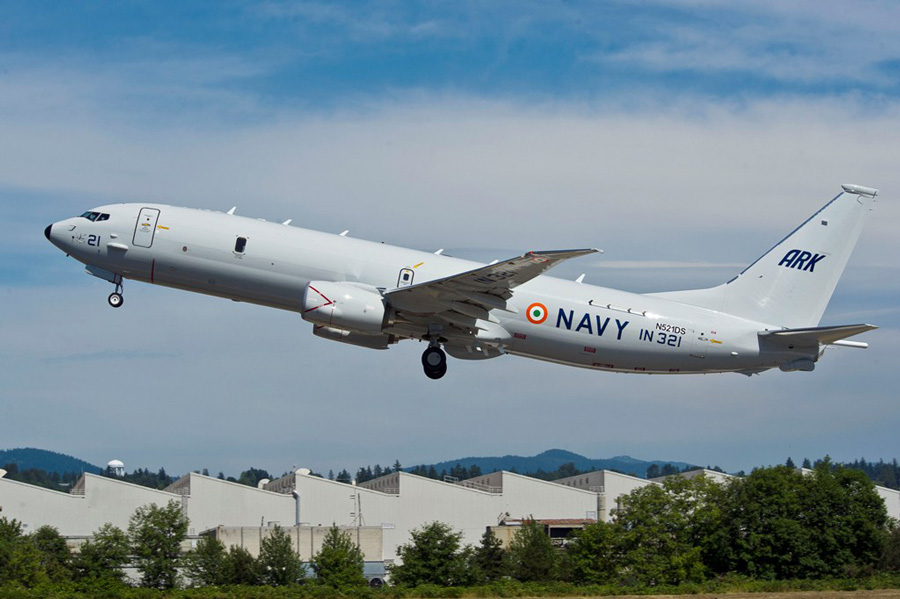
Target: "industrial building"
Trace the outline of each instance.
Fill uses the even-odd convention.
[[[524,518],[542,521],[548,533],[561,539],[570,531],[598,520],[609,521],[621,497],[637,488],[660,483],[610,471],[596,471],[550,482],[504,471],[491,473],[464,481],[440,481],[398,471],[358,485],[342,483],[314,476],[304,468],[273,481],[264,480],[255,488],[191,472],[161,492],[100,475],[85,474],[68,494],[6,479],[0,469],[0,515],[21,521],[28,532],[44,525],[54,526],[75,548],[106,522],[126,530],[133,511],[147,504],[165,505],[174,499],[189,519],[189,536],[184,548],[192,547],[201,535],[214,535],[228,545],[240,545],[255,555],[263,538],[277,525],[287,530],[301,559],[308,560],[320,549],[323,536],[332,524],[348,531],[363,551],[367,564],[390,564],[398,558],[398,548],[409,541],[412,530],[437,520],[462,533],[462,544],[477,544],[488,527],[508,542]],[[877,487],[891,517],[900,519],[900,492]],[[697,471],[678,475],[691,477],[703,474],[721,482],[731,477],[715,471]]]

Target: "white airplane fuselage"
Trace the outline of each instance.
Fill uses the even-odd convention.
[[[119,285],[124,278],[296,312],[310,318],[304,299],[309,284],[318,281],[334,282],[384,297],[384,317],[380,333],[362,334],[326,327],[332,338],[379,349],[404,338],[429,339],[428,324],[399,317],[386,292],[479,269],[483,264],[411,249],[216,212],[154,204],[118,204],[94,208],[92,213],[107,216],[101,221],[81,216],[56,222],[44,231],[49,241],[88,267],[89,272]],[[791,370],[791,364],[816,362],[824,346],[807,344],[797,347],[768,342],[759,333],[782,329],[791,323],[767,322],[658,296],[637,294],[542,275],[516,286],[502,309],[490,310],[491,318],[468,330],[468,337],[450,334],[441,337],[453,357],[479,359],[512,354],[574,366],[619,372],[660,373],[756,372],[775,367]]]

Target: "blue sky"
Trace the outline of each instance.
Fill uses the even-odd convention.
[[[280,473],[298,464],[324,471],[373,463],[438,461],[464,455],[529,454],[559,446],[597,458],[618,454],[719,465],[729,470],[829,453],[837,459],[897,457],[896,367],[900,244],[896,236],[900,110],[900,7],[892,2],[655,2],[328,3],[300,2],[4,3],[0,8],[0,193],[8,251],[0,260],[0,352],[0,447],[39,446],[99,462],[118,457],[132,467],[238,472],[252,465]],[[453,362],[448,377],[436,384],[420,375],[417,343],[374,353],[321,340],[297,316],[134,283],[127,286],[127,305],[114,313],[104,303],[109,289],[47,243],[41,233],[48,223],[111,201],[153,201],[223,210],[237,204],[239,213],[404,245],[490,261],[535,248],[598,246],[607,253],[564,265],[556,274],[641,292],[712,285],[728,279],[836,194],[842,182],[881,187],[880,202],[822,323],[874,322],[883,328],[868,335],[869,351],[828,350],[815,373],[657,377],[610,375],[511,358],[473,364]]]

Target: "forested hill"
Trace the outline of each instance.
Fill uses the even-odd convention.
[[[67,455],[47,450],[32,448],[17,448],[6,450],[0,450],[0,467],[9,464],[15,464],[21,470],[39,469],[47,472],[60,474],[89,472],[90,473],[100,473],[100,468],[83,460]]]
[[[530,457],[510,455],[498,457],[469,457],[437,463],[432,465],[438,473],[444,470],[449,472],[458,465],[469,470],[474,465],[484,473],[500,470],[512,471],[522,474],[535,474],[540,471],[549,472],[557,470],[565,464],[573,464],[576,469],[582,472],[597,470],[612,470],[644,478],[649,467],[654,464],[661,467],[670,464],[680,470],[689,469],[696,466],[682,462],[656,461],[645,461],[626,456],[621,456],[605,459],[594,459],[561,449],[552,449]]]

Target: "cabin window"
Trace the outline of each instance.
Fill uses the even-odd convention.
[[[235,244],[234,252],[242,255],[245,251],[247,242],[247,238],[243,237],[237,237]]]

